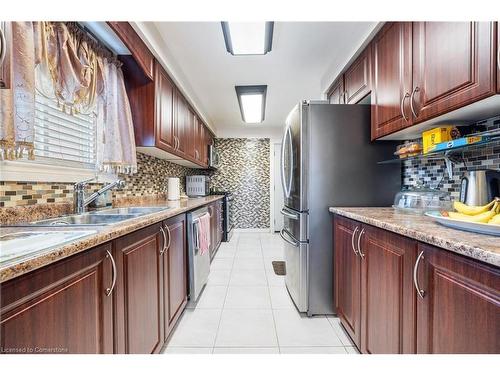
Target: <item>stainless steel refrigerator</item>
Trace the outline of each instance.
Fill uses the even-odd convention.
[[[394,157],[395,143],[386,141],[370,142],[370,105],[340,105],[323,102],[305,101],[296,106],[287,117],[282,143],[281,158],[281,176],[284,193],[284,206],[281,212],[284,217],[284,227],[280,233],[285,243],[286,287],[298,310],[310,315],[335,313],[333,287],[333,240],[332,219],[327,209],[331,206],[388,206],[392,204],[395,193],[401,189],[401,168],[399,164],[378,165],[377,161]]]

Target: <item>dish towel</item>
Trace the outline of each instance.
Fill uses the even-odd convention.
[[[210,250],[209,249],[211,241],[210,234],[210,215],[207,213],[199,217],[198,222],[199,224],[197,233],[198,237],[198,242],[200,255],[203,255]]]

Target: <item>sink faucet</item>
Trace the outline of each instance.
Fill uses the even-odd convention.
[[[89,198],[85,198],[85,188],[89,182],[95,180],[95,177],[82,181],[74,184],[74,213],[81,214],[85,212],[85,207],[87,206],[103,193],[115,187],[122,188],[125,186],[125,181],[118,179],[113,182],[106,185],[102,188],[88,197]]]

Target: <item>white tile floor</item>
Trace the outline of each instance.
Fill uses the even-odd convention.
[[[235,233],[230,243],[222,243],[220,248],[212,264],[208,283],[195,308],[186,309],[166,348],[164,353],[215,354],[223,353],[274,354],[348,354],[357,352],[334,316],[316,316],[312,318],[298,313],[286,289],[283,276],[275,275],[271,264],[272,260],[283,260],[283,240],[277,235],[266,233]]]

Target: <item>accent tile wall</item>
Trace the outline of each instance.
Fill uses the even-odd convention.
[[[217,171],[211,173],[211,188],[220,191],[229,191],[233,193],[234,198],[232,210],[232,215],[235,228],[243,229],[254,228],[270,228],[270,140],[266,138],[259,139],[229,138],[215,139],[215,144],[219,153],[220,167]]]
[[[454,166],[452,179],[449,178],[444,160],[412,160],[403,162],[402,170],[403,186],[407,188],[413,187],[420,183],[428,187],[435,188],[442,191],[446,191],[451,193],[452,197],[458,199],[460,188],[460,181],[464,171],[468,170],[489,169],[500,170],[500,140],[487,146],[477,146],[471,151],[465,151],[462,155],[462,160]],[[500,128],[500,116],[479,122],[476,125],[484,125],[488,130]]]

